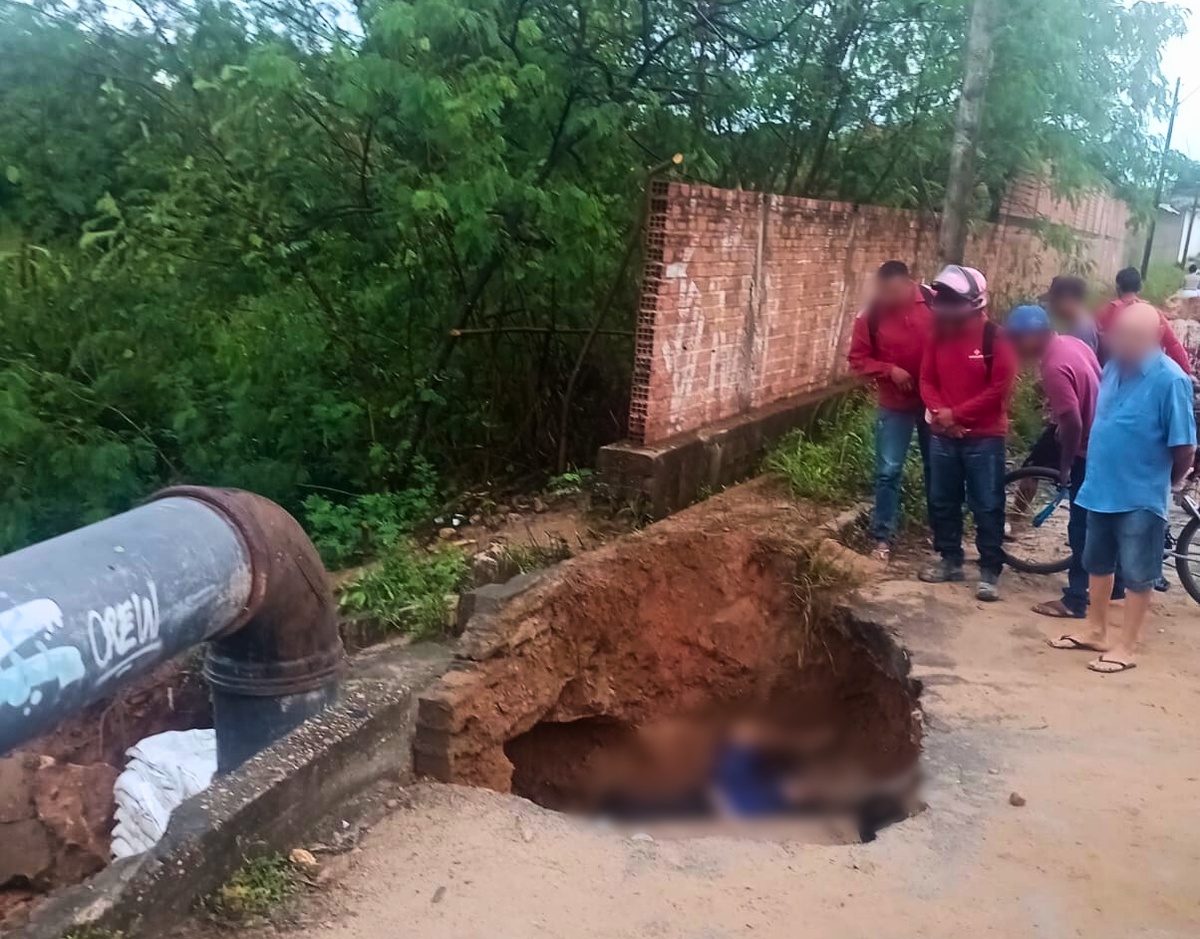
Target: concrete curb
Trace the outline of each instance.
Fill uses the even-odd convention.
[[[6,934],[12,939],[57,939],[82,926],[122,933],[123,937],[161,936],[188,915],[196,899],[219,887],[252,851],[287,850],[310,833],[314,822],[368,785],[386,776],[406,776],[412,772],[412,742],[417,694],[449,667],[450,652],[442,646],[427,644],[398,649],[385,647],[365,654],[355,661],[339,702],[177,809],[161,842],[151,851],[113,864],[86,882],[57,893],[38,907],[25,927]]]

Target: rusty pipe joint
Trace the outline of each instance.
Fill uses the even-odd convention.
[[[345,661],[333,597],[323,565],[310,539],[296,520],[275,502],[242,490],[181,486],[158,491],[151,499],[185,498],[199,501],[223,517],[244,543],[250,568],[250,592],[241,613],[211,636],[203,672],[211,685],[218,750],[218,772],[228,772],[332,703],[337,697]]]

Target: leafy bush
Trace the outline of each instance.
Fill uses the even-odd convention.
[[[764,463],[765,469],[782,477],[795,495],[825,503],[845,502],[868,496],[873,492],[875,468],[874,441],[876,409],[866,396],[856,395],[839,405],[834,412],[819,419],[809,431],[795,431],[782,438],[769,452]],[[901,493],[901,516],[908,525],[924,522],[925,510],[921,465],[915,443],[904,468]]]
[[[1015,387],[1009,411],[1010,419],[1009,450],[1023,458],[1045,427],[1044,400],[1036,380],[1028,374],[1022,374]]]
[[[963,53],[968,5],[958,0],[858,3],[722,2],[709,11],[665,0],[399,0],[333,5],[292,0],[139,0],[135,16],[96,2],[0,3],[0,552],[127,508],[157,486],[183,482],[246,487],[299,512],[312,492],[383,493],[306,507],[331,563],[345,563],[394,540],[418,513],[422,457],[449,483],[535,475],[587,458],[622,432],[638,296],[637,255],[648,169],[682,152],[688,178],[725,187],[929,210],[941,204]],[[991,215],[1020,171],[1049,164],[1064,193],[1107,178],[1128,194],[1156,171],[1145,115],[1165,103],[1158,50],[1185,27],[1175,5],[1089,0],[1000,3],[994,53],[971,215]]]
[[[592,482],[593,470],[586,468],[572,468],[567,471],[551,477],[548,482],[547,488],[550,493],[556,495],[566,495],[579,492]]]
[[[465,586],[468,570],[467,559],[458,549],[445,547],[429,552],[423,551],[405,538],[396,542],[384,553],[378,565],[367,571],[343,588],[339,600],[345,613],[364,615],[392,628],[419,636],[436,635],[444,629],[448,610],[447,598]]]
[[[416,524],[427,519],[433,513],[436,488],[431,472],[427,472],[426,479],[422,485],[397,492],[386,492],[355,496],[340,505],[320,495],[310,495],[303,504],[306,529],[329,567],[338,568],[378,555],[395,545],[412,530]]]

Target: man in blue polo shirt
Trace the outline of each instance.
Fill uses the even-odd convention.
[[[1101,653],[1088,668],[1106,674],[1135,668],[1135,654],[1155,582],[1161,577],[1164,539],[1171,491],[1180,488],[1191,470],[1197,442],[1190,378],[1161,350],[1162,320],[1154,306],[1138,302],[1127,307],[1111,328],[1108,339],[1111,357],[1104,369],[1088,449],[1085,480],[1076,499],[1088,512],[1083,564],[1089,575],[1091,600],[1087,630],[1071,642],[1054,644],[1059,648],[1086,649]],[[1109,598],[1118,561],[1125,577],[1127,596],[1123,626],[1108,629]]]

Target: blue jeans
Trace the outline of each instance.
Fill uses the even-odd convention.
[[[963,564],[963,498],[970,508],[976,527],[976,544],[980,557],[980,571],[986,576],[999,576],[1003,566],[1003,532],[1004,528],[1006,455],[1004,437],[955,438],[933,435],[930,448],[930,520],[934,538],[934,547],[946,562],[956,565]]]
[[[1105,576],[1115,574],[1119,565],[1125,582],[1125,589],[1137,593],[1149,591],[1162,575],[1164,543],[1167,522],[1149,509],[1115,513],[1088,512],[1087,534],[1082,563],[1090,575]]]
[[[871,527],[871,536],[877,541],[891,543],[895,536],[899,512],[902,477],[915,429],[922,462],[927,506],[929,491],[929,428],[921,408],[901,411],[879,407],[875,428],[876,471],[875,486],[875,504]]]

